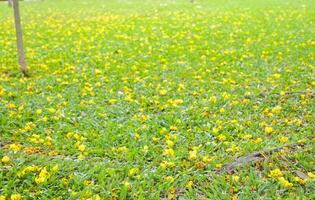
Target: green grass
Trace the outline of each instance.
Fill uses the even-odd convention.
[[[162,199],[314,199],[314,142],[315,106],[314,99],[315,75],[314,34],[315,0],[309,0],[220,0],[197,1],[193,4],[183,0],[173,1],[156,1],[47,0],[43,1],[22,1],[21,7],[26,55],[30,70],[30,78],[23,78],[18,71],[12,10],[4,2],[0,2],[0,140],[3,144],[0,151],[0,198],[10,199],[15,194],[20,194],[23,199]],[[252,152],[302,142],[304,147],[274,154],[263,161],[236,169],[234,173],[216,174],[219,168],[241,156],[248,155]],[[295,170],[307,175],[304,179],[298,179]],[[274,175],[278,168],[281,175]]]

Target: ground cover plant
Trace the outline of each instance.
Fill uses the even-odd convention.
[[[193,2],[184,0],[143,1],[137,0],[123,1],[77,0],[20,1],[26,56],[31,77],[21,77],[17,64],[14,28],[12,10],[5,2],[0,3],[0,199],[276,199],[314,199],[314,123],[315,94],[314,61],[314,34],[315,0],[202,0]]]

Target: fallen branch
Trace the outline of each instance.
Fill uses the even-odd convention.
[[[7,145],[8,144],[10,143],[7,142],[0,142],[0,147],[3,147]]]
[[[311,96],[314,96],[315,94],[315,92],[313,91],[299,91],[295,92],[286,92],[283,94],[283,96],[290,95],[299,95],[303,94]],[[258,95],[261,97],[268,96],[282,96],[282,95],[281,93],[277,93],[267,94],[262,93]]]
[[[305,145],[301,143],[293,143],[295,144],[291,144],[272,149],[255,152],[246,156],[237,158],[234,162],[227,164],[215,172],[218,174],[221,174],[226,172],[230,173],[234,171],[235,169],[236,168],[247,164],[254,163],[264,160],[266,157],[267,156],[285,149],[286,148],[288,148],[292,150],[301,147]]]
[[[315,95],[315,91],[298,91],[294,92],[285,92],[284,94],[278,93],[261,93],[257,95],[248,95],[244,97],[248,99],[262,98],[270,96],[283,96],[296,95],[300,95],[304,94],[310,96],[310,97],[314,97]]]

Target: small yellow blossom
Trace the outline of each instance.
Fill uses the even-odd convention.
[[[13,152],[17,152],[21,149],[21,145],[19,144],[10,144],[9,147],[9,149],[13,151]]]
[[[94,183],[90,180],[84,180],[83,183],[85,186],[89,186],[93,184]]]
[[[143,148],[144,153],[147,153],[149,148],[146,144]]]
[[[211,96],[209,100],[211,101],[209,102],[216,103],[217,101],[217,100],[216,96]]]
[[[165,89],[161,90],[160,89],[159,94],[161,96],[165,96],[167,94],[167,90],[163,90]]]
[[[50,113],[55,113],[57,111],[53,108],[49,108],[48,111]]]
[[[175,167],[175,163],[173,162],[166,161],[162,161],[160,164],[160,166],[164,169],[168,168],[172,168]]]
[[[195,160],[197,157],[197,153],[199,153],[195,150],[191,150],[193,151],[189,151],[189,160]]]
[[[82,144],[78,146],[79,151],[84,152],[86,148],[86,146]]]
[[[16,108],[15,104],[11,103],[7,105],[8,110],[9,109],[13,109]]]
[[[213,156],[211,159],[209,156],[203,156],[202,159],[203,162],[207,164],[211,162],[213,160]]]
[[[12,199],[10,200],[21,200],[22,198],[21,194],[12,194],[10,198]]]
[[[111,99],[107,102],[109,102],[109,104],[113,105],[117,103],[117,99]]]
[[[171,126],[170,129],[172,131],[177,131],[179,129],[175,126]]]
[[[280,169],[278,168],[275,169],[271,171],[270,172],[268,175],[270,178],[275,178],[282,177],[282,173]]]
[[[139,168],[131,168],[128,172],[128,176],[131,177],[132,177],[139,173]]]
[[[273,132],[273,128],[269,126],[267,126],[266,128],[265,126],[265,130],[264,128],[265,133],[269,134]]]
[[[174,157],[175,155],[175,153],[173,149],[169,148],[168,148],[164,150],[164,155],[166,155],[170,157]]]
[[[167,146],[171,148],[172,147],[174,146],[174,142],[170,140],[166,140],[166,142]]]
[[[295,177],[294,180],[300,184],[303,185],[305,184],[306,180],[302,179],[298,177]]]
[[[256,144],[262,143],[261,142],[264,140],[262,138],[258,138],[252,141]]]
[[[59,169],[59,165],[57,164],[53,166],[55,167],[52,168],[52,171],[57,172]]]
[[[194,184],[193,181],[188,181],[186,185],[187,188],[192,188]]]
[[[41,170],[38,176],[38,177],[35,178],[35,182],[38,184],[44,183],[48,177],[49,175],[48,170],[47,172],[46,168],[45,168],[41,169]]]
[[[85,155],[81,153],[80,153],[78,157],[78,160],[84,160],[85,159]]]
[[[222,134],[221,133],[218,137],[218,140],[221,141],[225,141],[226,140],[226,136]]]
[[[277,114],[281,112],[281,107],[279,106],[277,106],[272,109],[272,113]]]
[[[239,176],[235,175],[233,175],[232,178],[233,181],[238,182],[240,178]]]
[[[218,169],[222,167],[224,165],[220,163],[219,163],[214,166]]]
[[[315,174],[311,172],[308,172],[307,175],[311,178],[315,179]]]
[[[10,162],[10,157],[6,156],[5,156],[0,160],[4,163],[6,163]]]
[[[128,181],[124,181],[123,184],[123,185],[129,189],[131,189],[131,185]]]
[[[175,179],[173,178],[175,177],[170,176],[166,176],[164,179],[167,181],[172,183],[172,181],[173,183]]]
[[[293,185],[293,184],[289,182],[289,181],[282,177],[279,177],[278,180],[281,184],[282,185],[287,188],[294,186]]]
[[[282,143],[286,143],[288,141],[288,137],[283,137],[285,136],[281,137],[280,136],[279,141]]]

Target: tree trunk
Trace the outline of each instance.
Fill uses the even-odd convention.
[[[12,0],[8,0],[8,4],[11,8],[13,5],[13,4]]]
[[[23,43],[22,32],[20,17],[19,6],[19,0],[13,0],[14,18],[15,22],[16,36],[17,45],[18,59],[20,67],[21,73],[25,76],[29,75],[28,74],[27,64],[25,58]]]

